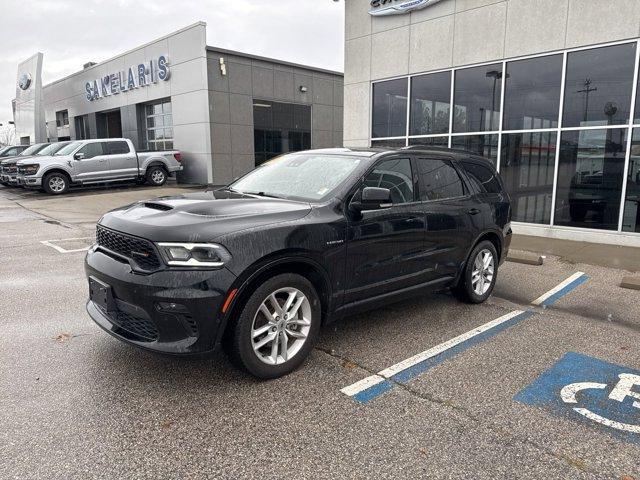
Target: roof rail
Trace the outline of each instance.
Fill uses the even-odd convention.
[[[472,155],[479,156],[479,154],[475,152],[464,149],[444,147],[442,146],[416,145],[412,145],[410,146],[402,147],[401,150],[433,150],[447,152],[452,152],[463,153]]]

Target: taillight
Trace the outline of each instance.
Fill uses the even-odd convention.
[[[174,153],[174,157],[177,162],[181,163],[182,160],[181,153]]]

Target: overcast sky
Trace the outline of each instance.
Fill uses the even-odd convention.
[[[89,61],[99,62],[200,20],[207,22],[207,44],[220,47],[339,71],[343,71],[344,19],[344,3],[330,0],[47,0],[1,0],[0,53],[0,124],[12,119],[11,101],[15,96],[17,64],[38,51],[44,54],[43,79],[45,83],[82,69],[82,65]]]

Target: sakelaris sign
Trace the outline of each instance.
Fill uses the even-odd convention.
[[[93,101],[102,98],[140,88],[156,84],[160,81],[168,81],[170,74],[168,60],[166,55],[160,55],[156,60],[152,60],[128,68],[128,70],[110,74],[85,84],[86,100]]]
[[[381,16],[401,14],[407,13],[413,10],[421,9],[441,1],[442,0],[371,0],[371,6],[370,15],[375,16]]]

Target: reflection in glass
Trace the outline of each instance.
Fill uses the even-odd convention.
[[[635,128],[633,132],[627,180],[627,186],[623,220],[623,231],[634,232],[640,233],[640,128]]]
[[[573,52],[568,53],[563,116],[563,127],[618,125],[628,123],[632,92],[633,74],[635,59],[635,43],[612,46]]]
[[[397,148],[401,148],[406,146],[406,141],[403,139],[390,139],[386,140],[372,140],[371,145],[373,147],[378,147]]]
[[[406,136],[407,96],[407,78],[377,83],[373,84],[373,107],[372,138]]]
[[[427,146],[444,147],[448,147],[448,136],[440,136],[438,137],[433,137],[411,138],[409,140],[409,145],[412,146],[416,145],[417,146]]]
[[[563,55],[552,55],[550,56],[507,62],[507,77],[505,87],[504,113],[503,130],[513,130],[551,128],[557,128],[560,98]]]
[[[623,172],[625,157],[625,147],[626,129],[599,129],[595,130],[570,131],[563,132],[561,141],[555,212],[555,224],[561,225],[613,230],[617,230],[619,215]]]
[[[422,135],[448,133],[449,129],[450,95],[451,83],[451,72],[438,73],[413,77],[411,87],[411,108],[410,135]]]
[[[502,148],[500,164],[500,172],[507,191],[511,196],[514,221],[542,224],[550,224],[557,136],[556,132],[532,132],[519,134],[504,134],[502,138]]]
[[[458,136],[452,136],[452,148],[466,150],[489,159],[496,165],[498,150],[498,137],[497,133],[492,135],[480,135]]]
[[[458,70],[455,72],[454,91],[454,105],[453,132],[460,133],[465,132],[494,131],[499,129],[499,114],[501,94],[502,70],[502,63]]]

